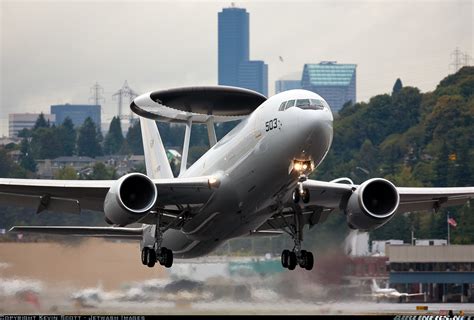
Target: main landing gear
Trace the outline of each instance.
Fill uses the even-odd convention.
[[[142,251],[141,258],[143,265],[147,265],[149,268],[154,267],[155,263],[158,262],[163,266],[167,268],[171,267],[173,263],[173,254],[172,250],[165,248],[167,247],[162,247],[157,250],[153,248],[145,247]]]
[[[301,208],[298,204],[301,200],[305,203],[309,203],[310,197],[309,189],[303,187],[302,182],[306,181],[306,176],[302,175],[299,179],[298,185],[293,192],[293,200],[294,204],[293,208],[294,214],[294,220],[293,224],[288,223],[284,217],[283,218],[286,224],[288,230],[287,232],[293,239],[295,244],[293,250],[283,250],[281,257],[282,266],[290,270],[294,270],[297,265],[307,270],[312,270],[314,265],[314,257],[311,251],[301,250],[301,246],[303,239],[303,229],[304,225],[302,219],[302,212]]]
[[[173,263],[173,254],[172,250],[161,246],[163,238],[163,231],[161,227],[160,220],[160,215],[161,214],[157,213],[157,222],[155,226],[149,226],[149,233],[145,234],[142,243],[141,260],[143,265],[145,265],[151,268],[155,266],[156,262],[159,262],[163,266],[167,268],[171,267]]]
[[[283,250],[281,257],[281,262],[283,267],[293,271],[297,265],[307,270],[312,270],[314,263],[314,259],[313,255],[310,251],[302,250],[298,252],[286,250]]]

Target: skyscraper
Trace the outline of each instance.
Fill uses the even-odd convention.
[[[249,15],[245,8],[224,8],[218,15],[218,84],[223,85],[238,86],[238,71],[240,63],[249,60]]]
[[[268,94],[268,66],[262,61],[255,61],[249,60],[249,13],[243,8],[237,8],[233,6],[225,9],[218,13],[218,84],[241,87],[256,91],[266,95]]]
[[[275,81],[275,94],[285,91],[295,89],[301,89],[301,80],[287,80],[282,79]]]
[[[249,61],[241,62],[239,66],[238,73],[239,83],[238,81],[238,86],[244,88],[250,89],[261,93],[266,96],[268,95],[268,81],[267,77],[268,73],[268,66],[262,61],[254,61]]]
[[[355,104],[356,100],[356,64],[339,64],[333,61],[324,61],[317,64],[305,64],[304,67],[302,79],[302,88],[317,93],[327,101],[333,111],[339,111],[345,103],[350,101]]]

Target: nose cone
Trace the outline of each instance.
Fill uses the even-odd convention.
[[[333,117],[330,110],[301,110],[299,116],[299,123],[302,142],[304,140],[301,158],[314,160],[315,164],[319,164],[323,159],[330,147],[333,137]]]

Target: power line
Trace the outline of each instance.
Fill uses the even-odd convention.
[[[91,87],[90,91],[91,89],[92,96],[88,99],[93,101],[95,105],[100,105],[101,100],[102,101],[105,102],[105,98],[101,95],[104,93],[103,87],[97,82]]]
[[[454,73],[458,71],[461,67],[470,65],[471,57],[467,53],[463,52],[457,47],[456,48],[451,54],[451,57],[453,57],[453,62],[449,65],[453,67],[454,71]]]
[[[121,89],[120,89],[115,93],[112,95],[113,99],[117,98],[118,102],[118,106],[117,113],[119,119],[128,119],[131,123],[133,119],[133,114],[130,110],[130,115],[127,115],[129,116],[123,114],[122,109],[124,98],[129,98],[129,102],[131,103],[135,97],[139,96],[138,95],[134,90],[129,87],[127,80],[125,80],[124,84]]]

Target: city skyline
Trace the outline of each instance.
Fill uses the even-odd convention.
[[[66,103],[78,104],[87,103],[92,85],[97,81],[105,88],[104,121],[108,121],[114,114],[117,102],[110,97],[125,80],[139,93],[180,86],[217,84],[217,12],[230,6],[230,2],[216,1],[142,2],[138,4],[126,2],[16,2],[4,1],[0,4],[2,12],[0,136],[8,134],[8,114],[15,112],[48,112],[50,105]],[[373,95],[390,92],[397,77],[401,79],[404,85],[416,86],[423,91],[432,91],[438,82],[453,70],[448,67],[452,61],[451,52],[457,47],[472,55],[472,1],[406,2],[384,1],[345,1],[294,2],[238,1],[237,6],[245,9],[251,14],[250,37],[250,55],[252,59],[266,61],[269,71],[269,95],[274,94],[274,81],[283,78],[298,78],[304,64],[328,60],[358,64],[357,95],[359,101],[365,101]]]

